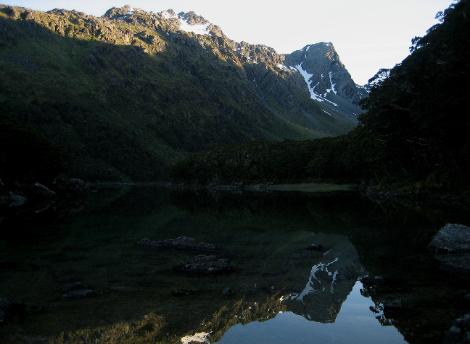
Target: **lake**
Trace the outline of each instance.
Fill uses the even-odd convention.
[[[56,205],[39,212],[29,209],[8,213],[0,223],[0,296],[16,304],[9,318],[0,327],[0,343],[271,343],[442,343],[453,321],[466,311],[462,298],[468,290],[466,281],[457,276],[442,272],[425,247],[444,223],[468,221],[468,215],[446,210],[416,205],[405,207],[372,203],[354,191],[328,192],[179,192],[148,186],[96,190],[83,199]],[[195,247],[182,247],[165,240],[183,237],[194,238]],[[142,245],[142,238],[156,245]],[[215,261],[225,264],[219,272]]]

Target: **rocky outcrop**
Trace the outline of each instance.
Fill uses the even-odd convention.
[[[429,245],[429,249],[433,252],[435,257],[440,263],[442,268],[446,270],[459,272],[470,273],[470,227],[459,224],[447,224],[436,234]]]

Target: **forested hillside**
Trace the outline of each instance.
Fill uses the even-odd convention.
[[[256,140],[279,141],[285,139],[305,139],[339,135],[352,129],[357,123],[356,119],[338,109],[324,111],[322,104],[310,99],[307,86],[299,73],[283,64],[285,57],[268,47],[232,41],[216,26],[192,12],[176,14],[171,11],[152,13],[127,7],[110,9],[103,17],[95,17],[74,11],[56,10],[40,12],[17,7],[0,6],[0,100],[2,129],[6,136],[10,127],[24,127],[27,132],[35,132],[50,144],[53,150],[60,151],[63,172],[89,180],[155,180],[166,178],[169,165],[188,154],[223,144],[239,144]],[[2,152],[2,161],[14,174],[21,173],[16,167],[17,152],[13,140],[8,149]],[[0,178],[9,177],[6,172]],[[30,164],[33,169],[38,165]]]
[[[290,142],[271,144],[263,143],[221,148],[202,154],[196,155],[178,164],[174,170],[175,177],[182,180],[227,182],[331,180],[342,182],[351,181],[374,183],[396,183],[429,188],[460,190],[470,186],[469,168],[470,162],[470,121],[467,108],[470,90],[465,86],[470,77],[470,1],[464,0],[453,5],[443,13],[438,14],[441,22],[430,29],[425,37],[413,39],[412,54],[388,73],[381,72],[377,79],[373,81],[370,95],[364,103],[366,111],[360,118],[360,125],[352,133],[340,137],[301,142]]]

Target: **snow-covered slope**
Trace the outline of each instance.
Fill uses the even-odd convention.
[[[352,116],[356,116],[361,113],[361,109],[359,105],[361,99],[368,95],[365,88],[355,84],[346,68],[342,63],[332,43],[316,43],[318,44],[308,45],[302,49],[294,52],[286,56],[286,65],[295,67],[303,77],[309,90],[312,99],[319,102],[333,110],[338,111]]]

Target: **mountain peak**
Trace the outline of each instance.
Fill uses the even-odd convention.
[[[106,11],[103,17],[114,19],[114,18],[128,16],[134,14],[135,9],[129,5],[125,5],[121,7],[113,7]]]
[[[309,89],[312,99],[316,100],[323,103],[328,106],[332,106],[336,109],[340,109],[347,113],[352,113],[357,114],[361,112],[359,104],[360,100],[366,95],[364,89],[357,87],[346,68],[341,61],[339,56],[332,42],[322,42],[311,44],[286,56],[286,62],[288,66],[295,67],[303,77]]]

